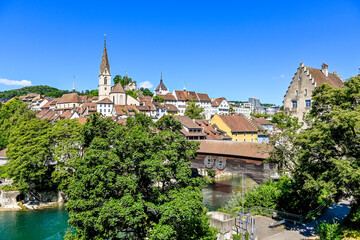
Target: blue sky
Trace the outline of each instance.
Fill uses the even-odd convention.
[[[326,1],[154,1],[20,1],[0,0],[0,91],[22,87],[14,84],[50,85],[58,88],[71,90],[74,74],[77,90],[97,89],[99,69],[103,47],[103,34],[107,34],[107,46],[112,75],[128,73],[138,84],[148,81],[153,85],[152,89],[157,86],[162,71],[165,85],[171,90],[181,90],[186,82],[186,89],[206,93],[213,98],[225,96],[228,100],[246,100],[253,96],[260,98],[261,102],[280,104],[292,78],[301,61],[308,66],[320,68],[323,62],[328,63],[330,72],[337,71],[345,79],[358,74],[360,63],[360,0]]]

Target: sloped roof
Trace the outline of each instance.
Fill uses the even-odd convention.
[[[163,79],[160,79],[160,83],[159,84],[155,90],[155,91],[164,90],[168,90],[164,84],[162,80]]]
[[[323,74],[322,70],[306,66],[307,69],[309,69],[309,71],[314,80],[317,84],[318,86],[325,83],[329,84],[331,86],[335,87],[339,87],[343,86],[344,82],[341,80],[339,76],[333,73],[328,73],[328,77],[327,77]]]
[[[97,104],[113,104],[113,103],[109,98],[105,98],[97,102]]]
[[[42,117],[39,119],[44,119],[55,120],[58,116],[59,115],[55,112],[57,111],[53,111],[51,110],[49,111]]]
[[[229,140],[233,139],[231,137],[226,135],[226,133],[223,134],[225,135],[221,135],[218,130],[217,132],[214,127],[210,124],[208,120],[195,120],[195,123],[202,127],[203,131],[206,135],[206,139],[209,140]]]
[[[70,119],[73,114],[70,110],[67,110],[63,112],[59,117],[61,118]]]
[[[205,140],[200,142],[200,149],[197,151],[198,153],[211,154],[228,155],[242,157],[246,157],[262,159],[267,159],[270,155],[271,148],[269,145],[258,143],[239,142],[233,141],[213,141]]]
[[[57,103],[59,104],[66,103],[82,103],[82,101],[78,94],[79,93],[68,93],[70,94],[65,94],[59,99]]]
[[[156,110],[152,102],[152,97],[148,96],[138,96],[138,97],[140,101],[140,103],[145,104],[146,107],[153,111]]]
[[[231,132],[235,132],[233,133],[240,132],[257,132],[257,130],[250,122],[250,120],[243,115],[236,115],[230,116],[222,115],[218,115],[228,126],[231,130]]]
[[[41,119],[42,117],[46,115],[49,111],[53,111],[52,110],[46,109],[41,111],[37,113],[36,112],[36,117]]]
[[[208,95],[209,94],[200,93],[196,94],[198,95],[198,99],[203,102],[211,102],[211,100]]]
[[[82,117],[80,118],[76,118],[77,121],[82,124],[85,123],[86,123],[87,119],[86,117]]]
[[[199,99],[195,91],[181,91],[175,90],[175,93],[177,100],[182,101],[199,101]]]
[[[219,98],[217,98],[212,102],[212,106],[217,107],[220,105],[223,100],[227,100],[223,97]]]
[[[189,129],[200,129],[201,131],[201,127],[197,124],[196,124],[194,120],[187,116],[174,116],[174,119],[178,121],[184,126]]]
[[[171,104],[164,104],[166,109],[167,109],[168,112],[178,112],[178,109],[175,105]]]
[[[262,125],[272,125],[272,123],[267,120],[268,119],[262,118],[253,118],[253,120]]]
[[[106,68],[111,76],[110,69],[108,58],[106,46],[106,42],[104,42],[104,47],[103,54],[100,67],[100,73],[101,75]]]
[[[6,156],[7,148],[6,148],[2,150],[0,150],[0,158],[6,158]]]
[[[121,84],[119,83],[118,83],[114,85],[111,90],[111,93],[125,93],[125,91]]]
[[[167,93],[169,94],[162,95],[158,95],[156,96],[161,97],[166,101],[176,101],[175,95],[174,97],[171,93]]]
[[[127,114],[131,115],[135,115],[136,112],[138,112],[137,106],[133,105],[114,105],[115,111],[117,116],[118,115],[125,115]]]

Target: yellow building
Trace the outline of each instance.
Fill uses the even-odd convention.
[[[257,134],[257,129],[250,121],[246,116],[242,115],[237,115],[231,116],[221,115],[215,114],[211,120],[210,119],[210,123],[219,129],[226,132],[228,136],[232,137],[232,141],[247,142],[257,142],[258,135]]]

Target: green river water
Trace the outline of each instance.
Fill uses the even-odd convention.
[[[0,212],[0,240],[53,240],[62,239],[68,227],[67,223],[68,217],[68,213],[62,206],[54,208],[41,210],[30,211]],[[203,190],[204,200],[204,204],[211,212],[226,204],[234,193],[241,192],[241,176],[234,176],[236,177],[226,178],[221,180],[217,180],[214,184],[209,185]],[[256,184],[250,179],[244,177],[244,186],[251,187]]]

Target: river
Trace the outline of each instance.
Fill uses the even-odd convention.
[[[47,209],[30,211],[0,212],[0,240],[55,240],[62,239],[68,227],[67,222],[69,217],[64,207],[59,206],[59,207]],[[227,203],[234,194],[241,191],[242,184],[241,181],[241,176],[234,176],[221,179],[217,179],[214,184],[209,185],[203,189],[204,201],[203,199],[204,204],[208,209],[210,211],[214,211]],[[244,186],[247,188],[257,185],[251,179],[244,177]]]

